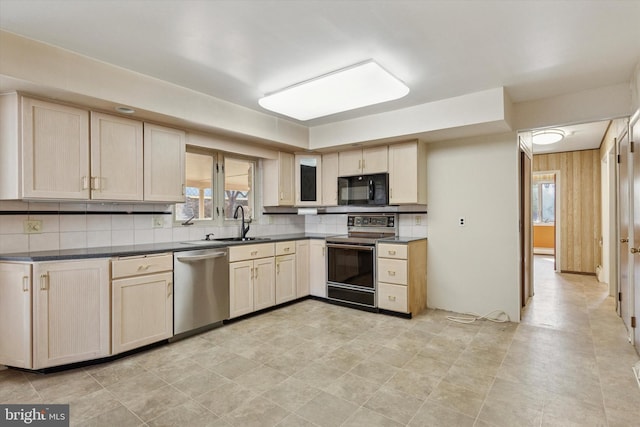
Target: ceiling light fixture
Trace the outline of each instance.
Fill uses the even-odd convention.
[[[114,108],[117,112],[125,114],[131,114],[135,113],[135,110],[129,107],[122,106],[118,106]]]
[[[405,84],[385,70],[372,59],[294,85],[267,95],[259,100],[259,105],[266,109],[303,121],[353,109],[401,98],[409,93],[409,89]]]
[[[532,137],[534,145],[548,145],[556,143],[562,140],[565,136],[565,132],[559,129],[548,129],[550,130],[545,130],[534,132]]]

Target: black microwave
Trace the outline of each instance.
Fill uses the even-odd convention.
[[[338,205],[388,205],[389,199],[389,177],[388,173],[382,173],[380,174],[364,175],[344,177],[338,177]]]

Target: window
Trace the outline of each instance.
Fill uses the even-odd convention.
[[[185,171],[186,175],[186,201],[175,205],[175,221],[182,222],[192,219],[200,221],[205,220],[214,221],[220,225],[226,220],[233,220],[234,212],[238,205],[242,205],[247,219],[253,217],[254,203],[254,194],[256,161],[223,156],[214,152],[200,151],[189,147],[186,157]]]
[[[238,205],[243,206],[245,218],[251,218],[253,215],[253,207],[254,205],[253,198],[255,162],[249,160],[237,159],[229,157],[225,157],[224,162],[224,207],[225,219],[233,219],[234,212]]]
[[[213,220],[214,190],[213,174],[215,161],[215,154],[206,154],[191,152],[187,152],[185,169],[186,173],[186,203],[175,204],[175,217],[176,221],[185,221],[192,218],[195,220]]]
[[[555,221],[555,183],[548,181],[537,181],[532,186],[532,214],[534,223],[544,223],[553,224]]]

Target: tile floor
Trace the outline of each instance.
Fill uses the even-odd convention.
[[[640,426],[640,392],[630,368],[639,358],[626,339],[624,327],[614,311],[614,301],[593,277],[552,273],[548,256],[536,258],[537,291],[520,324],[500,324],[483,321],[465,325],[449,322],[444,311],[430,310],[410,320],[352,310],[312,300],[308,300],[222,327],[195,337],[109,363],[46,375],[0,370],[0,403],[71,403],[71,425],[94,426],[419,426]]]

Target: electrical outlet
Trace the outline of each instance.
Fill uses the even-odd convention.
[[[42,233],[42,221],[40,220],[26,220],[23,222],[24,232],[26,234],[33,234]]]
[[[415,225],[421,225],[421,217],[420,215],[416,215],[415,218]]]
[[[461,226],[461,227],[466,225],[466,221],[465,217],[459,217],[458,221],[458,225]]]
[[[160,228],[164,227],[164,221],[163,217],[159,215],[155,215],[152,219],[152,227],[155,228]]]

